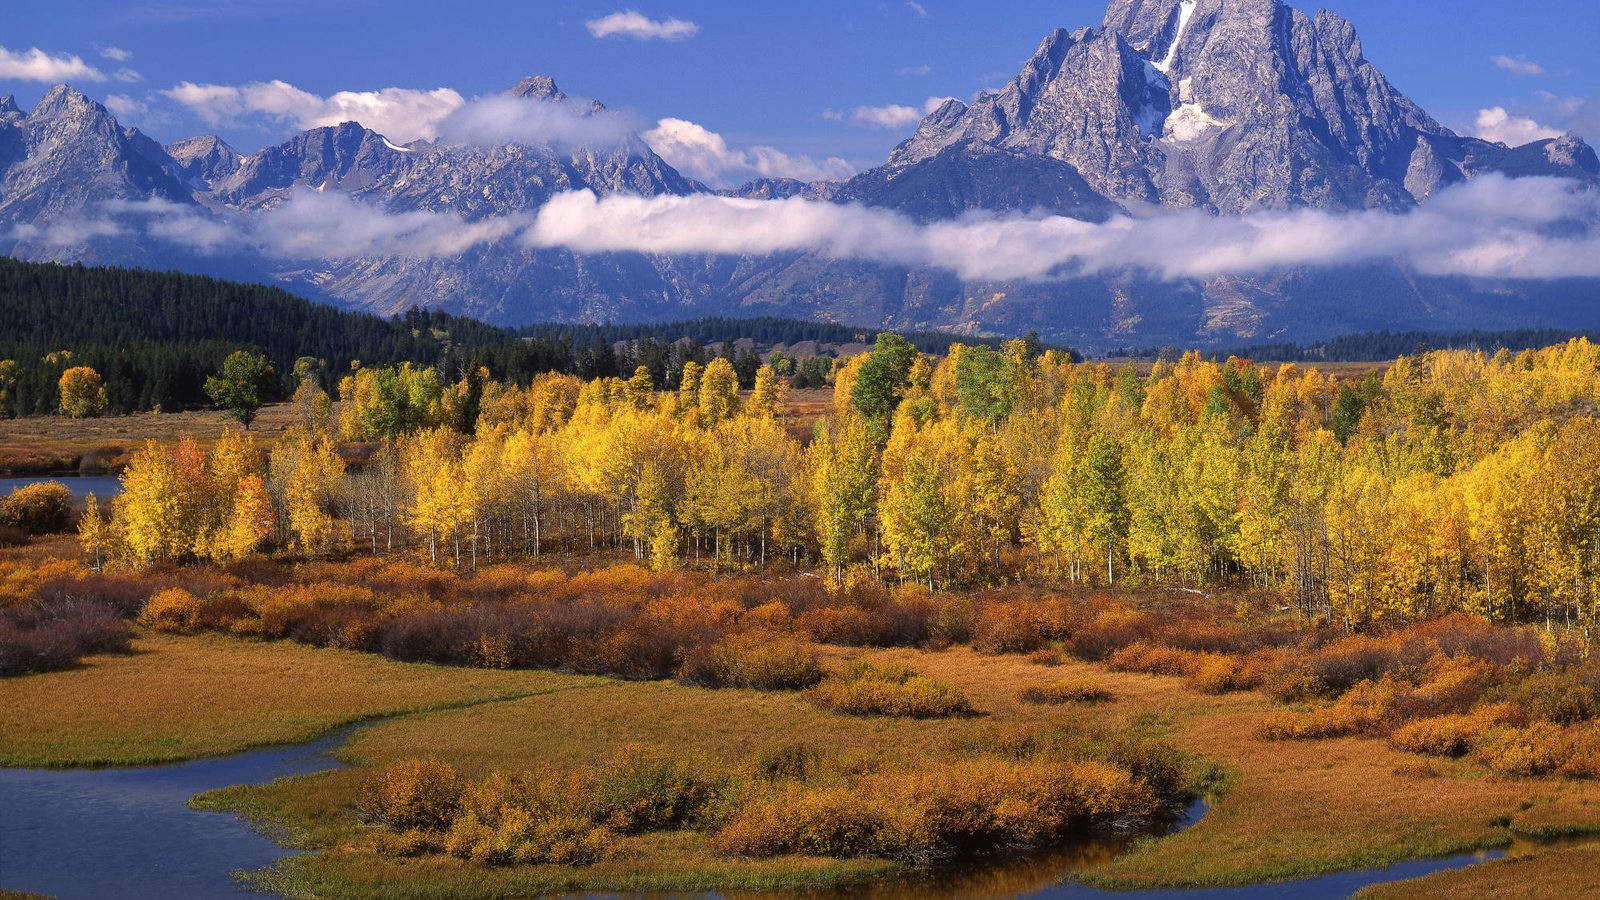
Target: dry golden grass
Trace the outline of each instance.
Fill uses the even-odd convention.
[[[80,458],[91,451],[114,447],[131,452],[149,439],[171,443],[187,432],[207,448],[229,427],[238,427],[236,422],[215,409],[169,413],[147,413],[76,420],[57,415],[0,420],[0,474],[52,473],[77,469]],[[293,407],[285,402],[262,407],[250,431],[268,444],[294,422]]]
[[[132,654],[89,657],[79,669],[8,679],[4,684],[5,703],[0,704],[0,765],[56,766],[149,763],[225,753],[261,744],[301,742],[340,725],[376,716],[522,696],[602,683],[599,679],[539,672],[462,669],[392,662],[373,655],[280,642],[250,642],[214,635],[181,637],[151,633],[135,639]]]
[[[1223,766],[1227,787],[1201,824],[1091,869],[1089,879],[1124,886],[1231,884],[1291,877],[1505,844],[1512,839],[1507,823],[1568,810],[1581,817],[1600,800],[1600,784],[1560,779],[1491,779],[1467,760],[1426,760],[1371,737],[1279,743],[1256,738],[1258,724],[1278,705],[1258,693],[1202,695],[1174,677],[1122,672],[1068,659],[1049,678],[1092,678],[1116,695],[1112,704],[1049,707],[1020,701],[1020,688],[1040,683],[1040,668],[1021,655],[983,655],[964,647],[944,651],[819,649],[831,669],[853,658],[899,662],[962,688],[981,715],[972,719],[919,720],[847,717],[819,709],[799,694],[700,689],[664,682],[610,682],[544,674],[405,666],[363,655],[282,644],[250,644],[217,637],[144,636],[133,657],[95,658],[86,669],[8,681],[25,702],[4,712],[4,758],[179,756],[304,736],[377,711],[527,693],[522,699],[421,713],[383,721],[353,736],[343,756],[365,767],[423,754],[447,760],[468,773],[545,763],[591,765],[629,742],[660,746],[734,765],[767,747],[800,739],[843,755],[882,753],[936,763],[955,754],[964,737],[996,726],[1078,723],[1162,729],[1179,747]],[[750,889],[824,883],[896,870],[885,863],[790,858],[752,862],[718,857],[698,833],[628,836],[622,855],[585,869],[542,866],[491,871],[450,860],[387,859],[373,852],[373,832],[352,817],[360,773],[338,772],[211,796],[204,802],[282,823],[301,845],[336,849],[286,861],[269,883],[293,895],[388,896],[531,893],[581,889],[626,890]],[[1540,862],[1569,884],[1583,875],[1563,868],[1586,858],[1564,852]]]

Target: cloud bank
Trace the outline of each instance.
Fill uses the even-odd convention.
[[[1201,279],[1292,267],[1324,267],[1392,260],[1425,275],[1536,279],[1600,276],[1600,192],[1567,179],[1489,176],[1447,189],[1409,213],[1300,210],[1221,218],[1196,210],[1139,209],[1097,224],[1057,216],[973,215],[922,225],[890,210],[803,200],[745,200],[710,195],[645,197],[571,192],[558,195],[535,213],[468,222],[446,213],[419,211],[390,213],[339,194],[301,190],[277,208],[253,217],[219,220],[197,208],[156,201],[105,205],[89,220],[13,228],[11,239],[72,247],[91,237],[139,231],[202,254],[247,249],[285,259],[400,256],[451,257],[485,243],[515,240],[528,249],[562,248],[578,253],[711,254],[762,255],[805,251],[833,259],[948,270],[969,281],[1043,280],[1136,270],[1166,280]]]
[[[213,127],[252,115],[288,124],[302,130],[356,121],[399,142],[435,138],[439,122],[465,104],[463,96],[448,87],[427,91],[392,87],[374,91],[340,91],[325,98],[280,80],[237,85],[182,83],[161,93],[185,107]]]
[[[587,21],[585,25],[590,34],[597,39],[612,37],[624,37],[640,40],[659,40],[674,41],[687,39],[698,33],[699,26],[691,21],[674,18],[654,20],[637,11],[629,9]]]
[[[511,143],[532,145],[611,147],[622,143],[637,130],[639,123],[632,115],[600,108],[591,108],[577,101],[555,102],[528,99],[506,95],[489,95],[462,104],[436,123],[434,133],[441,141],[491,147]]]
[[[108,78],[102,71],[87,63],[79,56],[67,54],[52,55],[36,47],[23,51],[12,51],[0,45],[0,79],[13,79],[53,83],[76,80],[81,81],[103,82]]]
[[[640,135],[654,151],[677,170],[709,184],[730,185],[757,177],[790,178],[808,181],[849,178],[857,169],[841,158],[831,157],[819,160],[811,157],[790,155],[771,147],[758,145],[745,149],[731,148],[721,135],[693,122],[676,118],[663,118],[650,130]]]
[[[1561,130],[1543,125],[1531,118],[1512,114],[1502,107],[1494,107],[1480,110],[1475,123],[1477,135],[1483,139],[1516,147],[1539,140],[1558,138],[1565,133]]]

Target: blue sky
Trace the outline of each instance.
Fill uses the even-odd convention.
[[[990,0],[984,3],[937,0],[816,0],[806,3],[711,0],[618,2],[463,0],[445,4],[386,0],[12,0],[0,33],[0,93],[14,93],[26,109],[59,73],[97,99],[110,98],[121,119],[164,141],[214,130],[245,152],[295,134],[317,102],[338,92],[408,88],[378,101],[427,106],[444,95],[415,93],[447,88],[466,98],[499,90],[529,73],[551,74],[565,91],[629,111],[642,129],[670,117],[714,133],[675,131],[681,140],[725,142],[703,165],[705,176],[724,165],[726,181],[769,170],[818,175],[873,165],[914,128],[914,115],[930,97],[969,95],[1009,80],[1051,27],[1099,26],[1104,0]],[[1355,23],[1371,59],[1397,86],[1446,124],[1465,132],[1574,129],[1600,139],[1600,75],[1592,62],[1600,39],[1600,16],[1591,0],[1551,0],[1510,5],[1499,0],[1333,0],[1330,7]],[[631,9],[641,16],[617,22],[667,37],[594,36],[605,16]],[[297,91],[227,91],[276,79]],[[164,92],[184,83],[211,87],[184,94],[189,105]]]

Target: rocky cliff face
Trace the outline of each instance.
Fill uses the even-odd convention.
[[[1507,169],[1505,148],[1454,134],[1404,97],[1367,59],[1352,25],[1326,10],[1312,18],[1276,0],[1114,0],[1101,30],[1058,31],[1047,37],[1017,77],[998,93],[981,96],[969,107],[950,102],[925,119],[914,136],[893,151],[886,167],[890,172],[918,163],[959,142],[1058,160],[1073,166],[1094,189],[1107,198],[1203,208],[1223,214],[1300,207],[1331,209],[1404,209],[1469,176]],[[1532,159],[1518,174],[1600,176],[1591,150]]]
[[[18,256],[178,268],[279,282],[311,295],[391,314],[420,303],[507,324],[551,320],[638,320],[749,312],[977,333],[1037,330],[1051,338],[1090,347],[1316,337],[1369,328],[1464,328],[1523,324],[1600,326],[1588,283],[1519,284],[1419,277],[1393,266],[1285,272],[1170,283],[1134,274],[1029,282],[977,283],[943,271],[831,260],[799,252],[756,257],[601,254],[529,249],[511,238],[477,245],[456,257],[263,259],[248,251],[185,251],[124,224],[85,221],[85,213],[119,201],[164,200],[205,219],[247,223],[300,191],[333,192],[386,212],[439,211],[469,222],[535,212],[560,191],[680,197],[708,190],[677,172],[633,134],[588,145],[443,139],[399,145],[355,122],[317,129],[243,157],[217,138],[204,135],[161,147],[76,91],[60,85],[29,113],[0,98],[0,250]],[[979,211],[1059,215],[1097,222],[1140,204],[1202,209],[1220,216],[1305,207],[1334,210],[1409,209],[1450,185],[1489,172],[1600,180],[1600,159],[1575,136],[1512,148],[1454,134],[1407,99],[1366,59],[1353,26],[1329,12],[1310,17],[1275,0],[1114,0],[1101,27],[1054,31],[1003,90],[936,108],[881,166],[839,183],[762,179],[725,194],[750,198],[860,203],[931,223]],[[572,100],[547,76],[529,76],[505,94],[582,119],[606,115],[604,105]]]

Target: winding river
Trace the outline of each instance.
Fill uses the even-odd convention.
[[[200,792],[237,784],[254,784],[341,766],[334,754],[358,725],[304,744],[162,766],[95,769],[0,769],[0,888],[46,894],[62,898],[192,898],[235,897],[247,892],[232,873],[266,866],[292,853],[237,816],[190,809],[187,801]],[[1365,885],[1417,877],[1431,872],[1470,865],[1504,853],[1497,851],[1399,863],[1385,868],[1342,872],[1299,881],[1232,888],[1113,892],[1072,882],[1071,875],[1130,850],[1136,836],[1101,836],[1046,853],[966,869],[803,894],[825,900],[1022,897],[1038,900],[1210,900],[1215,897],[1242,900],[1344,898]],[[1206,804],[1197,801],[1174,826],[1175,831],[1192,825],[1205,814]]]

